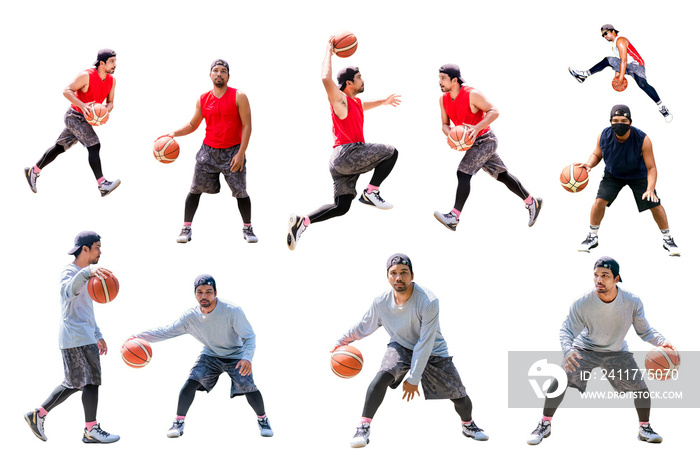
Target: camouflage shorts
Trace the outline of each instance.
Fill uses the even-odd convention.
[[[457,370],[452,361],[452,357],[430,356],[422,375],[421,382],[425,399],[457,399],[465,397],[467,394]],[[395,342],[390,343],[381,363],[380,372],[390,373],[395,378],[389,387],[396,389],[410,369],[413,351],[407,349]]]
[[[221,188],[220,179],[222,173],[234,197],[239,198],[249,197],[246,190],[246,163],[244,162],[242,170],[237,172],[231,172],[231,162],[233,158],[238,152],[240,145],[224,149],[218,149],[202,144],[202,145],[196,156],[196,161],[192,183],[190,189],[190,194],[199,194],[203,193],[214,194],[219,193]]]
[[[458,171],[471,175],[475,175],[481,168],[495,178],[501,173],[507,171],[506,166],[496,152],[498,145],[498,140],[493,132],[490,130],[477,138],[471,148],[466,151],[458,167]]]
[[[580,365],[572,372],[567,372],[568,385],[577,388],[581,393],[585,392],[590,374],[597,367],[601,368],[607,376],[608,380],[616,392],[640,391],[647,388],[643,379],[643,375],[634,359],[633,354],[628,351],[606,352],[587,350],[580,348],[575,349],[582,357],[575,361]]]
[[[91,147],[100,143],[99,139],[92,126],[86,121],[84,116],[81,112],[77,111],[70,106],[64,117],[66,127],[61,133],[56,141],[56,145],[63,146],[66,151],[79,141],[84,147]]]
[[[87,385],[101,385],[101,370],[99,350],[97,344],[89,345],[65,349],[61,349],[64,366],[64,370],[65,378],[61,385],[70,389],[81,389]]]
[[[627,63],[626,70],[625,74],[634,76],[635,75],[640,77],[646,80],[645,67],[634,63]],[[620,73],[621,60],[616,57],[608,57],[608,63],[616,72]]]
[[[220,375],[225,372],[231,377],[231,389],[230,394],[231,398],[238,395],[254,392],[258,390],[253,380],[252,373],[245,376],[242,376],[236,366],[240,360],[234,359],[224,359],[211,356],[201,353],[191,370],[188,379],[198,381],[208,393],[216,384]]]
[[[394,154],[395,148],[389,145],[361,143],[353,143],[338,146],[334,148],[329,164],[329,168],[333,179],[334,189],[334,198],[343,195],[351,195],[355,196],[357,192],[355,187],[360,175],[374,169],[383,161],[389,158]]]

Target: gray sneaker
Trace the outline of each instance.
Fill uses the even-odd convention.
[[[35,410],[27,413],[23,416],[36,437],[43,441],[47,441],[44,431],[44,427],[45,417],[39,417],[39,410]]]
[[[36,185],[39,174],[34,172],[33,167],[29,167],[24,169],[24,172],[31,190],[32,190],[33,193],[37,193],[37,187]]]
[[[112,182],[105,180],[102,181],[99,186],[99,190],[101,194],[102,197],[104,197],[111,193],[114,190],[120,185],[121,181],[117,178],[116,180]]]
[[[462,432],[464,436],[480,441],[485,441],[489,439],[488,435],[472,421],[469,425],[463,424],[462,427]]]
[[[85,443],[100,443],[104,444],[117,442],[120,439],[120,435],[111,434],[101,429],[100,424],[95,424],[90,431],[84,430],[84,435],[82,441]]]
[[[588,76],[589,76],[585,71],[581,71],[573,69],[569,67],[568,70],[571,75],[580,83],[583,83]]]
[[[356,433],[351,440],[350,445],[353,448],[360,448],[364,447],[369,443],[370,427],[370,423],[362,423],[357,429]]]
[[[436,211],[434,213],[434,217],[447,228],[455,232],[458,225],[459,221],[456,215],[452,212],[445,214]]]
[[[533,198],[532,204],[526,206],[529,213],[529,219],[528,226],[531,227],[534,225],[537,218],[541,210],[543,202],[543,198]]]
[[[243,230],[243,239],[249,243],[255,243],[259,242],[257,237],[253,231],[252,225],[248,226],[244,226],[242,232]]]
[[[266,437],[272,437],[274,434],[271,428],[269,420],[267,416],[263,417],[265,418],[258,418],[258,424],[260,431],[261,436]]]
[[[579,247],[578,252],[590,252],[590,250],[597,247],[599,243],[598,240],[598,236],[593,234],[589,232],[587,238],[583,241]]]
[[[642,424],[639,428],[638,436],[638,440],[647,442],[648,443],[661,443],[664,439],[651,428],[650,424],[646,424]]]
[[[190,241],[191,241],[192,235],[191,226],[184,226],[181,231],[180,235],[176,238],[176,242],[179,243],[186,243]]]
[[[173,423],[172,427],[168,430],[167,434],[166,434],[168,438],[178,438],[184,435],[184,420],[176,419]]]
[[[302,234],[307,227],[304,223],[304,218],[294,214],[291,214],[289,221],[289,229],[287,239],[287,245],[290,250],[294,250]]]
[[[551,434],[551,421],[540,421],[536,429],[530,435],[527,440],[527,444],[532,445],[536,445],[540,444],[543,439],[549,437]]]

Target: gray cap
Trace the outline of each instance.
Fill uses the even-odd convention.
[[[411,259],[407,255],[400,253],[396,253],[389,257],[387,261],[387,272],[393,265],[407,265],[412,274],[413,272]]]
[[[67,253],[72,255],[84,246],[91,245],[96,242],[100,241],[101,237],[97,233],[93,231],[83,231],[78,234],[75,238],[74,243],[74,247]]]

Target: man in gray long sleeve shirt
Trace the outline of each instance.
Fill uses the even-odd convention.
[[[410,401],[415,395],[419,395],[418,382],[422,383],[426,399],[451,399],[461,419],[463,435],[476,440],[488,440],[488,436],[471,420],[472,405],[450,356],[439,326],[439,301],[431,292],[413,283],[413,273],[411,260],[405,254],[394,254],[387,260],[387,276],[392,289],[377,297],[364,317],[337,342],[335,349],[370,335],[380,327],[384,327],[391,338],[379,372],[368,388],[364,409],[357,431],[351,442],[352,448],[365,447],[369,442],[370,424],[384,397],[388,387],[395,389],[407,375],[403,385],[403,399]]]
[[[210,391],[216,384],[220,375],[225,371],[230,377],[232,382],[230,396],[244,395],[258,417],[258,424],[262,436],[271,437],[273,432],[265,412],[263,399],[253,380],[252,373],[252,360],[255,348],[255,335],[241,308],[217,298],[216,283],[213,277],[205,274],[197,277],[194,282],[195,296],[199,304],[187,311],[171,325],[139,333],[133,337],[152,342],[157,342],[189,333],[204,345],[203,349],[180,393],[175,421],[166,435],[170,438],[178,438],[184,434],[184,420],[198,390]]]
[[[630,327],[634,327],[637,334],[641,339],[654,345],[675,349],[661,334],[651,327],[646,319],[642,302],[638,297],[616,286],[621,281],[618,262],[606,255],[597,260],[594,267],[595,289],[573,303],[560,331],[560,341],[564,357],[563,365],[568,377],[567,387],[573,387],[584,393],[589,375],[597,366],[609,373],[618,375],[607,378],[617,392],[632,392],[639,419],[638,439],[650,443],[659,443],[664,439],[653,431],[649,424],[650,408],[650,396],[644,380],[643,372],[639,370],[624,338]],[[551,434],[551,418],[563,400],[566,390],[559,395],[546,399],[542,419],[526,442],[535,446]],[[559,388],[556,379],[547,392],[552,394]]]
[[[68,253],[75,256],[75,260],[66,266],[61,275],[60,286],[62,316],[59,334],[59,345],[63,358],[65,379],[38,409],[25,414],[25,419],[36,436],[43,441],[47,440],[44,430],[45,416],[54,408],[74,393],[83,390],[82,399],[86,421],[83,438],[84,443],[113,443],[121,438],[117,435],[110,434],[101,429],[96,420],[98,397],[98,388],[101,383],[100,355],[107,354],[107,345],[96,323],[92,301],[88,294],[86,286],[89,279],[94,276],[105,278],[111,275],[111,271],[96,266],[101,256],[101,245],[100,236],[91,231],[83,231],[76,236],[73,247]]]

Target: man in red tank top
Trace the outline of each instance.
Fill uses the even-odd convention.
[[[193,179],[185,204],[184,226],[176,241],[180,243],[190,242],[192,235],[191,225],[202,193],[216,194],[221,191],[220,176],[222,173],[236,200],[243,222],[243,238],[250,244],[258,241],[251,224],[251,202],[246,190],[246,152],[252,131],[250,106],[247,96],[242,92],[227,85],[230,75],[229,64],[224,60],[218,59],[213,62],[210,68],[210,77],[214,86],[212,90],[201,95],[196,105],[196,111],[190,122],[181,128],[166,135],[170,137],[184,136],[194,132],[200,125],[202,120],[206,120],[206,134],[203,143],[196,156],[196,162]]]
[[[98,52],[94,67],[79,73],[76,77],[64,90],[63,94],[72,104],[66,113],[64,119],[66,126],[53,146],[47,150],[34,167],[26,167],[24,171],[31,190],[37,193],[37,180],[42,169],[57,157],[78,142],[82,143],[87,149],[89,154],[88,161],[97,181],[98,187],[102,197],[106,196],[119,186],[120,180],[108,181],[103,177],[100,156],[100,142],[93,128],[87,121],[85,116],[91,117],[93,104],[106,102],[106,109],[110,114],[114,105],[114,93],[116,82],[112,75],[116,68],[116,52],[110,49],[103,49]]]
[[[448,136],[452,128],[451,123],[456,126],[464,125],[467,130],[467,138],[474,143],[466,151],[457,169],[458,186],[453,210],[445,214],[436,211],[434,215],[436,219],[449,229],[455,231],[458,225],[462,210],[470,192],[471,177],[481,170],[485,171],[508,187],[511,191],[523,200],[529,213],[528,226],[533,226],[541,210],[542,198],[533,198],[516,177],[510,174],[497,152],[498,140],[489,125],[499,116],[498,109],[479,91],[465,85],[459,67],[453,64],[442,65],[439,71],[439,86],[444,93],[440,99],[440,103],[443,133]]]
[[[389,145],[365,143],[363,131],[364,111],[384,105],[398,106],[401,102],[399,95],[393,94],[385,99],[363,102],[357,96],[364,91],[364,84],[359,69],[355,67],[346,67],[337,74],[337,86],[332,77],[332,66],[331,59],[334,52],[333,41],[335,37],[331,37],[328,44],[322,68],[322,80],[330,103],[334,137],[334,146],[329,165],[334,186],[334,203],[323,206],[306,216],[290,215],[287,243],[289,249],[294,250],[304,230],[312,223],[324,221],[347,213],[357,192],[355,186],[361,174],[374,170],[370,183],[358,199],[361,203],[385,210],[394,207],[379,195],[379,186],[389,174],[393,168],[399,153],[394,147]]]

